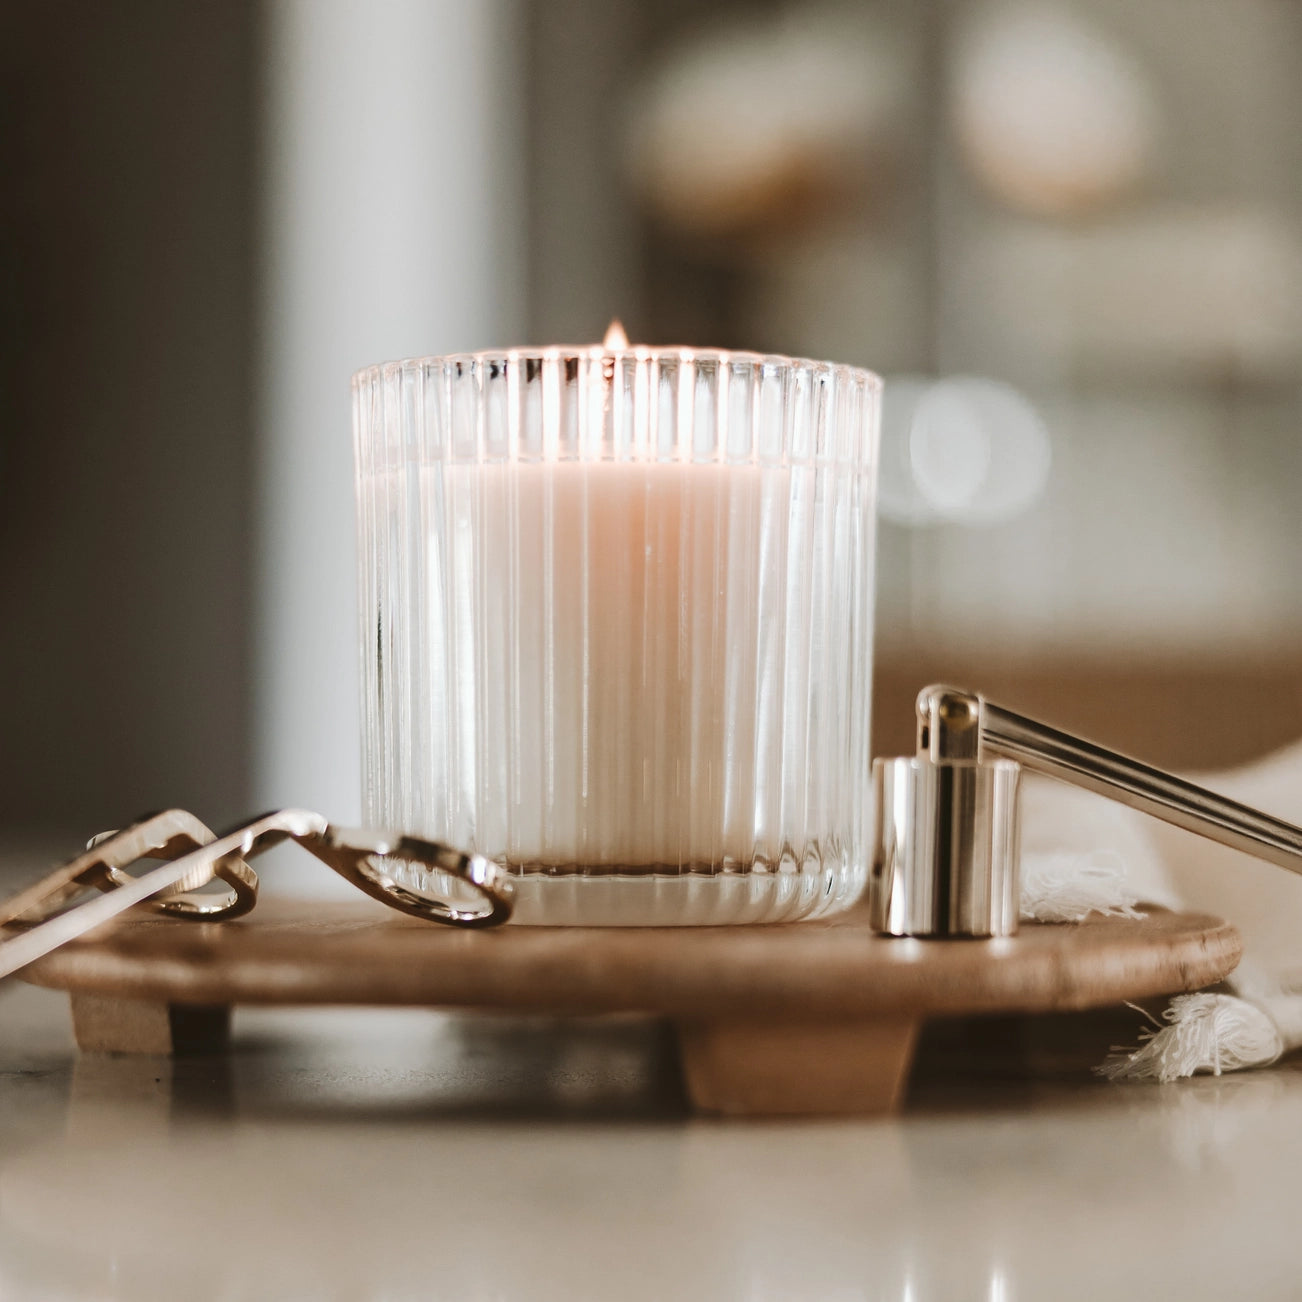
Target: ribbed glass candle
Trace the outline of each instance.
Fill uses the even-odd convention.
[[[386,363],[358,372],[354,385],[361,580],[365,811],[368,823],[431,837],[503,862],[516,873],[520,922],[647,925],[770,922],[817,916],[851,904],[866,882],[876,447],[881,384],[870,372],[825,363],[721,351],[598,347],[476,354]]]

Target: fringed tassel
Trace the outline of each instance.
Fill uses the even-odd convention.
[[[1096,1072],[1112,1080],[1130,1079],[1169,1082],[1201,1072],[1216,1074],[1275,1063],[1284,1050],[1284,1042],[1274,1020],[1262,1008],[1244,999],[1221,994],[1195,993],[1175,997],[1163,1015],[1166,1027],[1154,1021],[1155,1029],[1140,1033],[1140,1044],[1134,1048],[1116,1047]]]
[[[1021,870],[1020,912],[1023,920],[1051,923],[1072,923],[1082,921],[1092,913],[1131,918],[1143,917],[1135,908],[1137,897],[1128,889],[1126,866],[1120,856],[1112,852],[1092,853],[1057,852],[1024,855]]]
[[[1097,1071],[1108,1079],[1170,1082],[1202,1072],[1215,1074],[1271,1065],[1287,1049],[1302,1044],[1302,999],[1262,987],[1244,987],[1245,971],[1239,971],[1238,989],[1251,998],[1203,992],[1176,996],[1163,1014],[1165,1024],[1153,1019],[1153,1029],[1141,1032],[1138,1046],[1115,1048]],[[1116,852],[1055,852],[1024,855],[1022,864],[1020,910],[1022,919],[1050,923],[1078,923],[1093,913],[1130,918],[1144,916],[1136,907],[1137,895],[1128,887],[1126,863]]]

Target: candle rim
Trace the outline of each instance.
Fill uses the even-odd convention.
[[[419,355],[371,363],[356,370],[352,377],[353,388],[407,368],[454,365],[476,366],[496,362],[518,365],[529,361],[552,362],[571,361],[632,360],[636,361],[665,360],[778,367],[784,370],[833,375],[854,379],[875,394],[880,394],[883,384],[882,376],[868,368],[835,361],[745,350],[681,345],[632,345],[622,348],[610,348],[599,343],[584,345],[519,346],[442,354]]]

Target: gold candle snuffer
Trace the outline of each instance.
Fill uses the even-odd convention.
[[[969,691],[938,685],[925,688],[917,698],[917,754],[874,761],[874,849],[869,891],[872,927],[887,935],[991,937],[1014,935],[1019,919],[1019,793],[1023,767],[1099,794],[1172,824],[1297,873],[1302,873],[1302,828],[1095,743],[1014,712]]]

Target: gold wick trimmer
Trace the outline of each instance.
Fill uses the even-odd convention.
[[[1103,795],[1177,826],[1298,873],[1302,873],[1302,828],[1094,743],[1013,712],[974,693],[937,684],[923,689],[917,700],[917,755],[874,762],[874,828],[870,899],[871,921],[876,930],[895,936],[1003,937],[1016,933],[1019,917],[1019,790],[1023,767]]]
[[[488,859],[416,837],[340,830],[312,811],[288,808],[260,815],[219,837],[187,810],[171,810],[143,817],[122,830],[93,838],[84,853],[0,905],[0,926],[8,927],[13,937],[0,942],[0,979],[141,903],[167,916],[202,921],[226,920],[246,914],[257,902],[258,878],[245,860],[285,840],[297,843],[367,895],[411,916],[460,927],[494,926],[506,920],[512,909],[513,884],[506,870]],[[163,859],[164,864],[133,877],[124,869],[142,859]],[[198,889],[219,880],[226,885],[219,893],[205,893]],[[428,891],[412,883],[422,873],[434,883]]]

